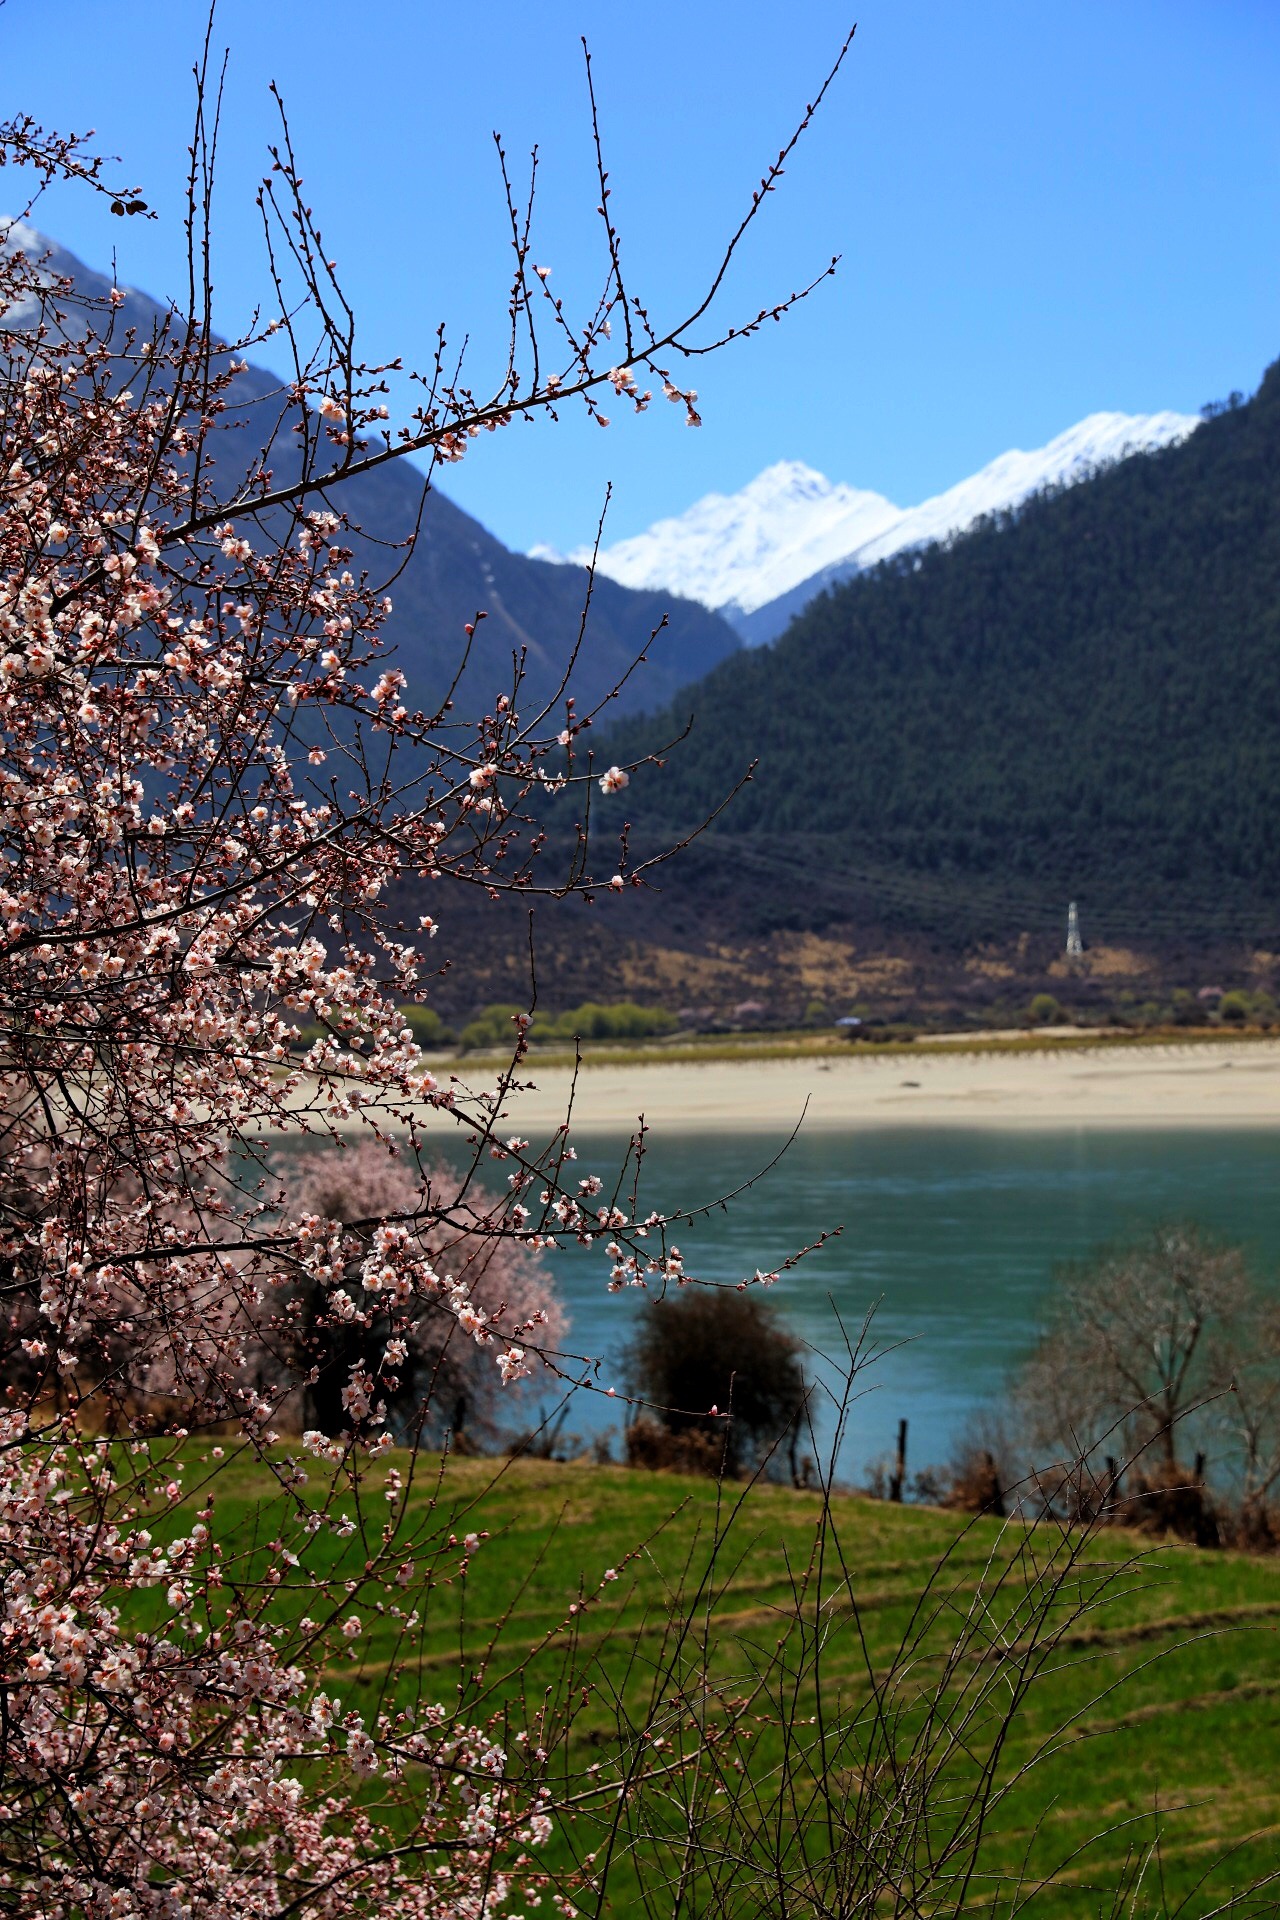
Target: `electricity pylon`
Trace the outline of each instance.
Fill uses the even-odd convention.
[[[1080,930],[1077,904],[1073,900],[1069,905],[1066,944],[1066,953],[1068,957],[1082,956],[1084,951]]]

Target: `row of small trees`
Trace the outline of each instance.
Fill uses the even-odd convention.
[[[678,1018],[662,1008],[642,1006],[630,1001],[605,1003],[585,1002],[556,1016],[536,1013],[530,1019],[519,1006],[501,1003],[492,1004],[464,1026],[459,1037],[463,1049],[508,1047],[513,1022],[527,1020],[527,1036],[531,1043],[549,1042],[572,1043],[576,1040],[633,1040],[657,1037],[675,1031],[679,1024]]]

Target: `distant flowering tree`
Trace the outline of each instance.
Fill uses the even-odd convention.
[[[309,1156],[286,1189],[294,1209],[342,1226],[343,1286],[298,1286],[264,1318],[259,1338],[261,1380],[306,1379],[300,1411],[304,1427],[333,1437],[368,1417],[375,1379],[385,1401],[388,1424],[402,1441],[457,1439],[470,1427],[492,1427],[510,1382],[536,1372],[556,1387],[553,1364],[542,1355],[560,1350],[567,1320],[551,1286],[546,1255],[489,1229],[497,1204],[491,1191],[472,1182],[468,1191],[450,1170],[437,1164],[415,1169],[373,1140]],[[392,1221],[413,1222],[410,1231],[420,1263],[411,1301],[397,1307],[395,1279],[386,1291],[370,1278],[369,1259]],[[505,1347],[495,1368],[492,1344],[510,1327],[522,1328],[527,1348]],[[476,1332],[488,1332],[490,1342],[477,1345]]]
[[[355,1491],[390,1444],[386,1422],[428,1318],[499,1388],[539,1366],[578,1372],[556,1349],[557,1321],[532,1265],[567,1238],[608,1247],[613,1272],[634,1280],[674,1272],[663,1223],[575,1164],[564,1129],[541,1151],[500,1124],[525,1056],[528,1015],[514,1021],[511,1065],[493,1087],[442,1086],[424,1066],[400,1007],[423,996],[424,947],[456,886],[551,896],[594,887],[587,811],[626,789],[628,769],[593,770],[572,704],[525,712],[517,672],[475,724],[411,708],[402,674],[380,652],[387,596],[353,566],[331,487],[409,453],[453,463],[476,435],[577,400],[603,425],[602,392],[643,411],[657,388],[696,425],[696,394],[678,368],[720,343],[695,334],[794,140],[767,171],[701,300],[674,324],[658,326],[624,283],[604,164],[599,173],[605,277],[599,303],[577,324],[532,254],[528,213],[511,192],[510,352],[485,398],[453,378],[441,330],[413,419],[391,431],[384,369],[358,360],[353,323],[283,135],[261,195],[276,317],[227,345],[211,333],[206,232],[215,114],[202,84],[189,188],[190,302],[145,334],[125,324],[122,293],[98,304],[52,276],[14,224],[0,255],[0,1231],[6,1404],[0,1430],[0,1901],[12,1915],[223,1919],[353,1912],[475,1918],[535,1895],[555,1802],[541,1742],[472,1723],[451,1686],[444,1705],[391,1687],[371,1716],[333,1699],[323,1670],[361,1635],[361,1604],[407,1622],[480,1543],[429,1531],[407,1555],[397,1472],[386,1479],[391,1519],[325,1587],[314,1569],[354,1532],[339,1493]],[[358,1215],[332,1209],[313,1177],[282,1193],[268,1143],[283,1130],[330,1140],[362,1133],[353,1168],[397,1146],[405,1173]],[[82,147],[21,119],[0,127],[0,161],[43,183],[76,180],[126,215],[147,213]],[[285,1500],[273,1537],[239,1557],[220,1535],[206,1471],[249,1450]],[[279,1416],[340,1351],[342,1419],[306,1432],[306,1464],[280,1447]],[[539,798],[566,789],[581,794],[584,826],[568,874],[542,875]],[[245,384],[245,355],[266,332],[285,335],[294,373],[266,398]],[[439,1126],[453,1127],[471,1156],[456,1181],[432,1182],[424,1141]],[[408,930],[394,905],[428,879],[442,906]],[[641,880],[623,833],[605,871],[615,886]],[[306,1299],[306,1338],[288,1344],[288,1303]],[[201,1495],[184,1496],[202,1431]],[[504,1182],[495,1195],[476,1176],[490,1159]],[[748,334],[798,295],[723,335]]]

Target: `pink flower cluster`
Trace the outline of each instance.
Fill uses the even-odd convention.
[[[419,952],[385,908],[389,893],[422,875],[482,875],[513,846],[544,743],[526,738],[510,703],[466,745],[402,703],[403,676],[376,663],[387,602],[349,571],[338,520],[301,490],[285,537],[211,499],[197,457],[236,394],[233,356],[185,330],[149,343],[117,336],[114,307],[82,333],[60,323],[65,290],[15,250],[0,251],[0,309],[41,315],[7,340],[0,376],[0,1109],[0,1255],[10,1276],[0,1333],[5,1401],[0,1426],[0,1895],[8,1912],[49,1920],[267,1916],[294,1902],[320,1915],[375,1901],[397,1915],[488,1915],[541,1883],[528,1855],[550,1826],[547,1796],[525,1763],[516,1786],[494,1734],[439,1706],[365,1721],[316,1684],[353,1614],[298,1619],[310,1541],[353,1533],[351,1517],[304,1501],[302,1465],[280,1466],[278,1442],[315,1369],[315,1337],[350,1339],[338,1431],[308,1437],[313,1466],[360,1480],[385,1447],[379,1430],[429,1303],[440,1353],[450,1324],[500,1390],[553,1359],[561,1325],[553,1296],[527,1265],[552,1238],[519,1202],[526,1175],[499,1196],[445,1182],[419,1152],[421,1114],[435,1108],[484,1143],[501,1103],[436,1085],[399,1010],[419,993]],[[294,1494],[293,1532],[266,1567],[234,1575],[210,1505],[192,1523],[182,1465],[209,1422],[234,1432]],[[332,1154],[351,1125],[366,1129],[360,1222],[290,1198],[261,1148],[268,1136],[319,1134]],[[376,1609],[398,1608],[438,1580],[453,1547],[436,1541],[410,1574],[392,1533],[353,1581]],[[394,785],[374,772],[397,743],[412,743],[414,775]],[[397,1154],[419,1171],[383,1193],[369,1171]],[[523,1148],[518,1159],[558,1199],[560,1174]],[[326,781],[324,738],[361,774]],[[164,1472],[133,1458],[170,1435]],[[318,1296],[323,1308],[300,1333],[295,1302]]]
[[[514,1872],[529,1890],[529,1854],[551,1831],[544,1794],[509,1789],[507,1756],[492,1734],[439,1705],[366,1719],[327,1694],[282,1649],[282,1626],[221,1563],[221,1550],[205,1520],[160,1544],[118,1498],[137,1487],[132,1474],[117,1475],[119,1448],[33,1430],[19,1413],[0,1416],[0,1656],[4,1693],[0,1798],[0,1888],[8,1911],[68,1920],[80,1915],[168,1920],[179,1912],[214,1920],[273,1915],[300,1894],[311,1912],[335,1916],[374,1899],[401,1915],[482,1917],[504,1904]],[[390,1826],[360,1782],[407,1783],[423,1813],[415,1827]],[[137,1627],[139,1593],[157,1594],[146,1631]],[[425,1878],[413,1840],[441,1856]],[[498,1848],[511,1859],[509,1872],[493,1867]],[[337,1634],[353,1638],[351,1615]],[[279,1549],[286,1568],[299,1557]]]

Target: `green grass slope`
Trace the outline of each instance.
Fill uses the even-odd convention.
[[[460,1703],[468,1716],[577,1712],[553,1767],[583,1788],[575,1818],[562,1821],[549,1856],[562,1868],[608,1850],[620,1779],[631,1782],[600,1912],[663,1914],[690,1914],[830,1912],[841,1871],[851,1886],[861,1846],[850,1809],[885,1813],[880,1851],[903,1876],[926,1848],[955,1850],[977,1784],[988,1775],[996,1793],[970,1875],[924,1912],[1006,1913],[1013,1885],[1046,1881],[1030,1912],[1074,1918],[1112,1910],[1103,1897],[1161,1837],[1132,1914],[1199,1916],[1274,1869],[1280,1856],[1280,1562],[1151,1546],[1116,1530],[1085,1549],[1057,1533],[838,1496],[826,1512],[819,1497],[766,1486],[751,1490],[587,1465],[419,1460],[400,1529],[437,1573],[431,1589],[405,1596],[420,1618],[412,1630],[360,1585],[387,1514],[376,1469],[355,1534],[344,1541],[323,1530],[284,1580],[283,1604],[299,1613],[355,1607],[367,1629],[355,1644],[332,1638],[328,1679],[344,1700],[365,1710],[418,1696]],[[256,1604],[284,1520],[284,1501],[260,1466],[221,1471],[217,1504],[230,1610]],[[487,1533],[463,1578],[443,1543],[470,1530]],[[185,1450],[192,1499],[201,1498],[206,1447]],[[797,1733],[786,1751],[776,1729],[783,1712]],[[671,1761],[681,1752],[702,1757],[683,1771]]]

